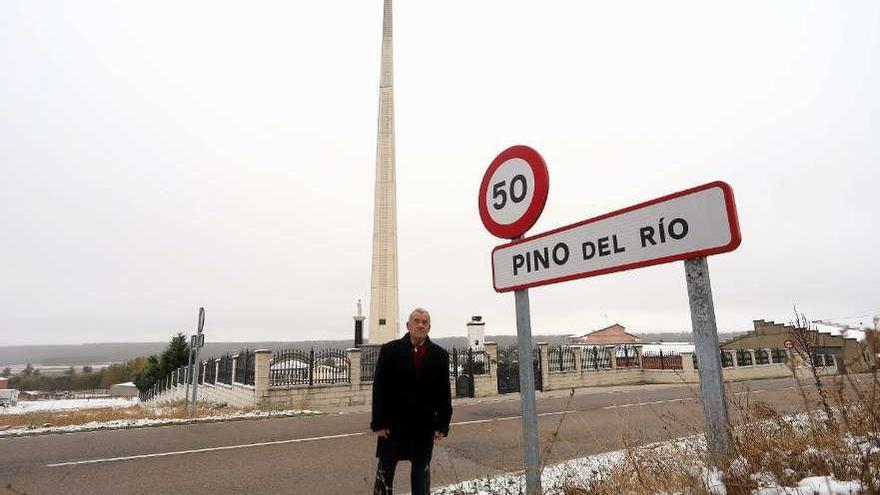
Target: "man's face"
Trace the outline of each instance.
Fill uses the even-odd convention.
[[[421,340],[426,338],[431,326],[428,316],[426,314],[419,312],[415,312],[411,314],[407,324],[407,328],[413,338],[417,340]]]

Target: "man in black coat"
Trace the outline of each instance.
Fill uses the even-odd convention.
[[[371,429],[378,434],[376,454],[379,460],[374,488],[374,495],[392,495],[395,469],[399,460],[410,460],[412,495],[428,495],[430,490],[430,465],[433,442],[447,437],[452,413],[448,352],[429,340],[427,335],[430,329],[430,316],[427,310],[417,308],[411,312],[406,325],[408,332],[403,338],[383,344],[374,373]]]

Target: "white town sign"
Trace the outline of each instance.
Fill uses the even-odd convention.
[[[496,247],[492,253],[493,282],[496,292],[506,292],[658,264],[717,254],[734,250],[739,246],[741,239],[732,189],[725,182],[714,182],[645,202],[640,204]]]

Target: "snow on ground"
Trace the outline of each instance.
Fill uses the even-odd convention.
[[[588,480],[597,480],[624,459],[625,451],[621,450],[571,460],[543,468],[541,476],[542,489],[545,495],[564,495],[566,486],[573,487],[584,486]],[[753,479],[760,480],[759,489],[752,492],[752,495],[850,495],[867,492],[866,487],[858,481],[840,481],[831,476],[814,476],[801,479],[796,486],[780,486],[770,473],[758,473]],[[525,493],[525,474],[521,471],[461,482],[432,491],[432,495],[517,495]],[[700,465],[694,465],[694,475],[701,477],[709,493],[713,495],[726,495],[726,489],[722,481],[723,472]],[[663,448],[670,447],[670,452],[682,452],[682,449],[705,448],[703,436],[681,438],[667,442],[646,445],[642,448]]]
[[[4,407],[0,407],[0,415],[7,414],[23,414],[41,411],[54,411],[80,409],[109,408],[121,408],[133,406],[139,404],[139,399],[135,398],[102,398],[98,399],[73,399],[51,400],[27,401],[18,401],[15,406]]]

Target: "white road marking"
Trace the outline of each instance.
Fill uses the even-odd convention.
[[[108,458],[102,458],[47,464],[46,467],[57,467],[92,464],[129,460],[163,457],[208,452],[267,446],[346,438],[367,435],[373,432],[359,432],[344,434],[314,437],[244,444],[197,449],[146,454]],[[517,415],[504,417],[451,423],[451,426],[460,426],[518,419],[522,416]],[[541,413],[537,416],[547,416],[563,414],[576,411],[570,410],[562,411]]]
[[[352,437],[366,435],[367,432],[354,433],[285,440],[225,446],[207,448],[147,454],[109,458],[74,461],[50,464],[45,465],[48,467],[56,467],[76,465],[92,464],[128,460],[151,458],[207,452],[229,450],[254,447],[286,444]]]
[[[208,452],[297,443],[355,437],[373,433],[371,432],[358,432],[353,433],[303,438],[216,447],[146,454],[108,458],[102,458],[47,464],[46,467],[57,467],[92,464],[111,462],[172,456]],[[650,405],[656,404],[694,400],[696,398],[681,398],[606,406],[602,410]],[[451,426],[460,426],[521,419],[520,415],[502,417],[451,423]],[[539,413],[538,417],[558,415],[583,411],[575,409],[551,412]],[[765,392],[764,390],[736,392],[737,394]]]

